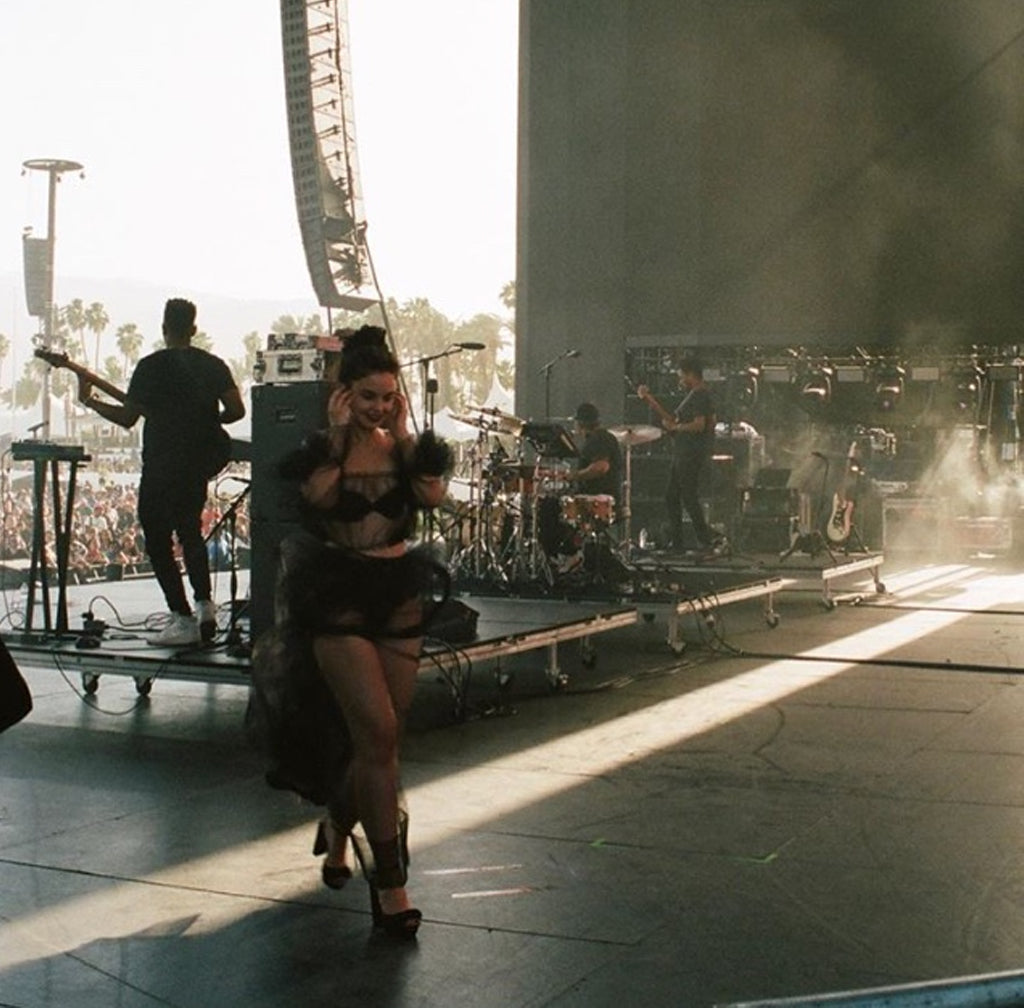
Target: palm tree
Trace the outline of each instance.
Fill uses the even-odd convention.
[[[5,334],[0,334],[0,391],[3,387],[2,377],[4,362],[9,355],[11,346],[10,340]]]
[[[272,323],[271,332],[278,334],[294,333],[310,335],[322,335],[324,331],[323,322],[319,314],[312,314],[308,316],[281,315]]]
[[[392,298],[387,301],[387,312],[397,355],[404,362],[434,357],[450,347],[453,341],[454,327],[452,322],[423,298],[413,298],[399,305]],[[434,404],[436,410],[450,401],[452,358],[444,357],[434,362],[433,371],[427,375],[438,380],[438,393]],[[409,385],[413,408],[417,410],[416,401],[424,399],[423,374],[420,368],[404,370],[403,374]]]
[[[460,407],[483,402],[491,388],[496,369],[497,356],[502,342],[502,323],[498,316],[491,314],[479,314],[460,324],[454,333],[454,342],[477,342],[485,344],[483,350],[465,352],[459,355],[452,369],[452,379],[459,387],[453,390],[456,405]]]
[[[211,352],[213,347],[212,339],[204,330],[198,330],[191,339],[191,346]]]
[[[121,387],[124,380],[125,374],[123,368],[122,361],[113,355],[109,355],[104,359],[102,369],[99,373],[111,383],[116,386]]]
[[[37,404],[43,387],[41,371],[33,367],[33,362],[27,362],[20,378],[15,382],[12,390],[13,404],[16,408],[29,409]]]
[[[101,337],[109,325],[111,319],[104,306],[98,302],[93,302],[85,311],[84,316],[85,326],[95,335],[94,369],[98,370],[100,365],[100,345]]]
[[[239,388],[244,393],[246,386],[251,384],[257,354],[262,348],[262,339],[258,331],[253,330],[243,337],[242,341],[245,354],[243,358],[232,358],[228,363],[235,381]]]
[[[510,281],[502,287],[499,297],[504,307],[508,310],[514,313],[516,305],[516,286],[515,281]]]
[[[141,351],[144,337],[139,331],[136,323],[131,322],[120,325],[116,332],[117,347],[122,356],[123,370],[124,375],[128,375],[138,361]]]
[[[69,348],[74,354],[79,356],[85,362],[88,358],[87,352],[84,341],[84,333],[87,323],[85,306],[81,299],[75,298],[67,305],[57,311],[58,324],[62,323],[75,335],[77,344],[74,348]]]

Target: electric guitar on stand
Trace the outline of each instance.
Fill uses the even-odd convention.
[[[53,367],[67,369],[116,401],[123,404],[127,401],[127,393],[85,367],[70,359],[66,353],[36,349],[33,354]],[[195,461],[210,479],[221,471],[232,458],[232,442],[230,436],[223,426],[217,426],[218,435],[208,444],[204,446],[203,456]]]
[[[850,537],[853,530],[854,501],[852,497],[860,471],[857,440],[853,440],[847,453],[845,469],[839,486],[834,494],[830,515],[826,528],[826,536],[829,542],[836,545],[844,545]]]

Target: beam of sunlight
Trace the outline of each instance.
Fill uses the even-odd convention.
[[[1022,579],[993,576],[971,582],[955,595],[958,611],[919,610],[805,651],[797,662],[786,657],[623,715],[481,763],[417,783],[417,764],[406,765],[407,798],[416,827],[414,845],[423,848],[489,824],[526,806],[543,802],[584,783],[613,773],[841,674],[852,665],[828,657],[844,653],[862,661],[878,658],[926,634],[947,628],[970,614],[967,610],[1006,600],[1009,591],[1019,598]],[[270,900],[308,900],[312,887],[310,863],[304,856],[310,827],[302,826],[156,871],[136,881],[100,879],[101,889],[0,924],[0,968],[73,949],[97,940],[129,935],[153,923],[149,901],[139,899],[139,885],[160,885],[168,889],[155,904],[160,915],[185,914],[201,903],[202,917],[189,931],[222,928]],[[262,866],[261,879],[275,882],[274,895],[239,888],[238,881],[252,878],[254,866]],[[458,815],[446,820],[443,810],[458,807]]]

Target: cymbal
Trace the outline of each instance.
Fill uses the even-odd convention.
[[[478,416],[454,414],[451,415],[453,420],[475,427],[485,429],[490,429],[491,425],[482,418]]]
[[[479,417],[455,416],[455,419],[484,429],[518,436],[522,431],[525,421],[511,414],[504,412],[497,407],[475,406],[469,406],[465,409],[481,415]]]
[[[662,436],[662,432],[660,428],[648,425],[622,425],[608,428],[609,432],[621,443],[631,446],[650,442],[656,440]]]

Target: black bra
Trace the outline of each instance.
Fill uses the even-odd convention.
[[[330,510],[333,518],[345,522],[359,522],[372,512],[376,512],[389,520],[398,520],[404,516],[408,507],[408,497],[401,484],[396,484],[379,497],[371,501],[364,494],[345,488],[339,488],[336,502]]]

